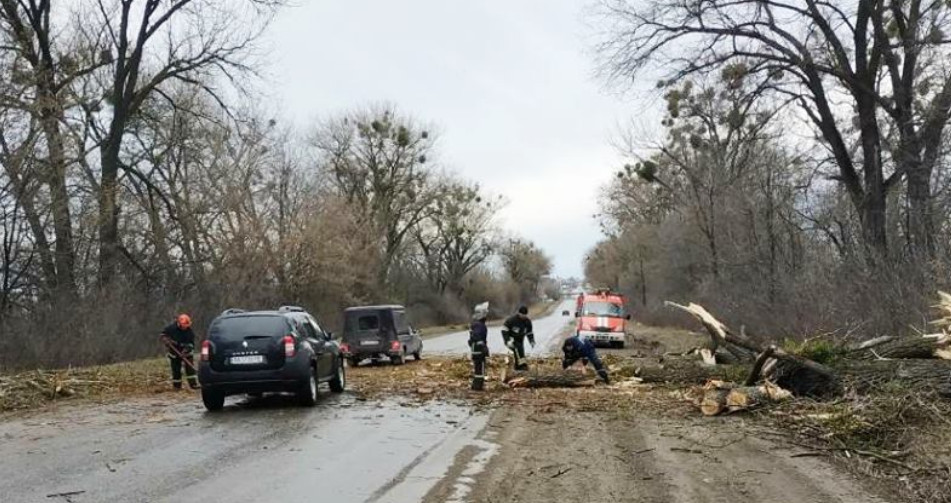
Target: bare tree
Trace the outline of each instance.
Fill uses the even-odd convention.
[[[536,298],[542,279],[551,272],[552,266],[551,259],[533,243],[520,238],[511,238],[501,246],[499,253],[502,263],[509,277],[520,289],[520,301],[529,302]]]
[[[439,293],[451,292],[457,295],[463,294],[463,279],[472,271],[490,259],[495,238],[494,219],[502,204],[501,198],[486,199],[478,185],[451,179],[447,179],[437,184],[435,189],[440,195],[431,202],[432,206],[426,219],[418,224],[414,231],[414,238],[419,248],[422,267],[430,281]]]
[[[278,2],[187,0],[164,2],[157,0],[96,0],[96,6],[104,27],[103,35],[95,34],[109,44],[110,72],[105,76],[106,100],[110,108],[108,115],[99,117],[104,121],[102,142],[99,146],[101,173],[99,201],[99,235],[100,283],[109,284],[114,274],[120,253],[119,219],[120,209],[118,202],[120,173],[125,167],[121,157],[126,132],[147,99],[155,95],[167,98],[166,85],[173,83],[185,83],[199,88],[224,106],[224,101],[214,83],[223,78],[235,82],[253,71],[245,62],[252,52],[256,41],[269,21]]]
[[[1,0],[0,5],[0,21],[8,44],[3,44],[0,50],[12,53],[8,60],[13,74],[24,89],[15,96],[6,95],[12,106],[29,112],[38,123],[44,136],[45,159],[37,171],[38,178],[48,187],[55,239],[55,274],[46,266],[47,280],[52,287],[68,294],[76,288],[74,275],[75,261],[72,231],[72,221],[67,183],[68,166],[67,137],[63,132],[66,116],[65,94],[74,81],[94,71],[103,64],[94,48],[75,46],[68,35],[50,23],[54,2],[31,0]]]
[[[948,66],[949,7],[942,1],[889,2],[884,0],[860,0],[850,7],[814,0],[803,0],[789,3],[757,0],[684,2],[663,0],[636,3],[626,0],[604,0],[603,13],[613,29],[600,48],[610,76],[625,79],[652,63],[659,63],[672,70],[662,85],[688,75],[707,73],[728,65],[745,64],[748,78],[757,78],[770,93],[793,99],[815,127],[838,169],[833,177],[845,187],[861,221],[864,243],[874,256],[887,257],[886,194],[907,179],[912,250],[917,257],[930,254],[931,177],[951,106],[951,73]],[[856,152],[850,146],[853,135],[860,149]],[[844,106],[836,105],[841,98],[848,99]],[[885,133],[895,131],[894,141]]]
[[[328,121],[322,125],[313,137],[313,146],[318,150],[320,165],[326,172],[333,187],[348,203],[354,205],[365,218],[368,229],[382,237],[380,283],[386,284],[389,272],[410,231],[426,218],[436,196],[430,183],[433,176],[427,164],[433,152],[435,139],[427,130],[408,118],[401,116],[392,106],[376,106],[364,111],[359,111]]]

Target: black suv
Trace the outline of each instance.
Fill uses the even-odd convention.
[[[295,392],[303,406],[312,406],[316,403],[318,384],[327,382],[332,392],[343,392],[345,385],[345,373],[342,355],[339,346],[330,333],[322,330],[315,318],[301,308],[292,306],[284,306],[276,311],[258,311],[250,312],[234,309],[227,310],[212,321],[207,338],[202,344],[198,376],[201,386],[204,405],[210,412],[222,409],[226,396],[238,394],[258,394],[266,392]]]
[[[349,358],[351,365],[355,366],[368,357],[377,360],[387,356],[394,365],[403,364],[410,353],[416,360],[420,360],[423,345],[419,332],[413,329],[408,320],[404,307],[399,305],[382,305],[380,306],[364,306],[347,308],[344,312],[344,333],[341,347],[345,357]]]

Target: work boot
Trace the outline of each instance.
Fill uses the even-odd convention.
[[[179,381],[173,381],[172,385],[174,390],[181,390],[182,388],[182,383]]]

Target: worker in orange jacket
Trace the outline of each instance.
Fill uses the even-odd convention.
[[[187,380],[190,388],[194,390],[198,388],[193,355],[196,337],[191,327],[192,323],[189,315],[183,313],[178,316],[176,321],[162,329],[161,338],[167,349],[167,356],[170,362],[173,388],[182,389],[182,367],[184,363]]]

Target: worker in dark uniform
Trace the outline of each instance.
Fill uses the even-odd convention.
[[[533,348],[535,345],[532,323],[528,316],[528,310],[526,306],[521,306],[516,313],[504,321],[502,332],[503,340],[505,344],[514,354],[514,358],[515,370],[528,370],[528,365],[524,362],[525,356],[524,340],[527,338]]]
[[[564,355],[562,363],[563,369],[566,369],[575,363],[580,360],[582,365],[586,365],[590,362],[596,370],[598,375],[605,383],[609,383],[609,378],[608,373],[597,353],[594,344],[588,340],[575,335],[565,340],[562,347]]]
[[[486,324],[487,312],[477,310],[473,316],[473,321],[470,327],[468,345],[469,345],[473,362],[473,378],[471,388],[473,390],[480,391],[484,388],[486,363],[489,353],[487,341],[488,331]]]
[[[170,362],[173,388],[182,389],[182,367],[184,362],[188,383],[191,389],[197,389],[198,385],[195,373],[193,354],[196,336],[191,327],[191,318],[186,314],[180,314],[174,322],[163,329],[160,337],[167,348],[167,356]]]

